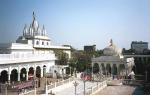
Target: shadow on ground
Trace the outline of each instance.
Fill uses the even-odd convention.
[[[148,91],[143,91],[145,90],[141,87],[136,87],[133,93],[131,94],[134,95],[150,95],[150,91],[146,90]]]

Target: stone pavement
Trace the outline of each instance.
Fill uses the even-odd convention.
[[[150,93],[144,93],[142,89],[139,87],[130,86],[122,85],[120,80],[113,80],[107,84],[109,84],[109,86],[108,86],[102,90],[96,93],[95,95],[150,95]]]

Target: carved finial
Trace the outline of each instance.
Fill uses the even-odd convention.
[[[33,20],[35,20],[35,14],[33,10]]]
[[[27,31],[26,28],[27,30],[27,25],[25,24],[23,31],[23,36],[25,36]]]

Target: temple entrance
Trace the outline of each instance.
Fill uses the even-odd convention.
[[[112,69],[112,73],[113,75],[117,75],[117,71],[118,73],[117,68],[116,64],[113,64]]]
[[[20,78],[21,81],[26,81],[26,79],[27,75],[26,77],[27,72],[25,68],[23,68],[21,69]]]
[[[5,70],[1,72],[0,81],[2,83],[4,83],[8,81],[8,72]]]
[[[34,77],[34,68],[32,67],[29,68],[28,76],[28,80],[32,80]]]
[[[104,74],[106,74],[105,69],[104,63],[101,64],[102,74],[106,75]]]
[[[36,67],[36,77],[41,78],[41,69],[38,65],[38,67]]]
[[[98,63],[94,63],[93,69],[93,73],[97,73],[100,72],[100,71]]]
[[[107,75],[110,75],[111,73],[111,68],[110,64],[107,64],[106,67],[106,71]]]
[[[18,81],[18,73],[16,69],[14,69],[11,71],[11,75],[10,78],[11,82],[16,81]]]

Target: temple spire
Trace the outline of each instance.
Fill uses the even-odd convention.
[[[113,46],[113,40],[111,38],[109,43],[111,44],[108,46]]]
[[[33,10],[33,20],[35,20],[35,14]]]

